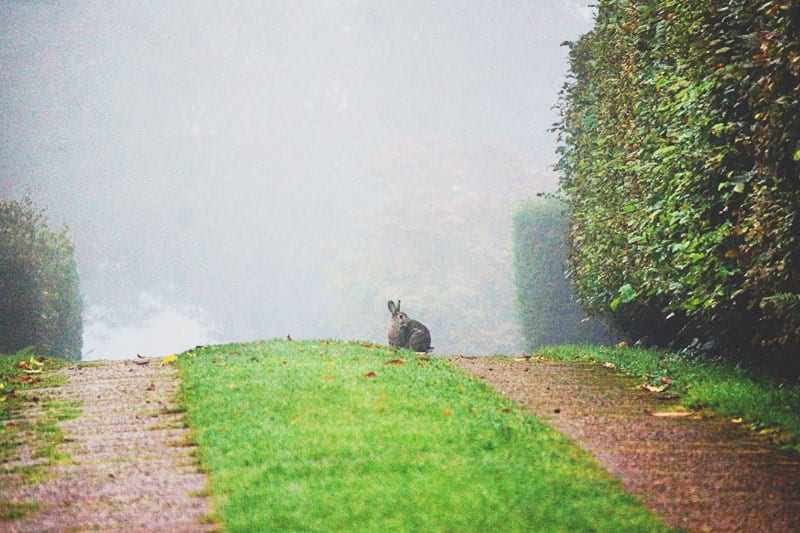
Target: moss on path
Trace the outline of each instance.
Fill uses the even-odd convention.
[[[60,370],[67,376],[67,383],[61,387],[25,391],[28,396],[81,405],[79,417],[60,423],[65,439],[56,452],[62,459],[43,465],[43,475],[32,481],[14,472],[24,471],[25,463],[34,459],[25,451],[26,443],[20,443],[18,457],[0,468],[0,502],[19,513],[10,513],[0,524],[1,531],[69,531],[78,530],[203,531],[215,528],[207,519],[209,512],[207,498],[203,497],[206,481],[195,456],[195,448],[176,403],[178,380],[176,370],[157,361],[140,361],[136,365],[133,361],[78,365]]]

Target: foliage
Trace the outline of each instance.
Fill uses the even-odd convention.
[[[55,231],[49,227],[42,212],[34,208],[30,198],[19,201],[0,201],[0,352],[15,352],[33,344],[37,353],[71,359],[80,359],[82,344],[82,300],[80,295],[77,268],[73,255],[73,247],[65,231]]]
[[[565,274],[568,249],[566,239],[568,219],[564,203],[554,198],[541,198],[529,201],[518,209],[513,219],[514,260],[518,318],[527,348],[531,350],[544,345],[571,343],[609,343],[612,339],[611,335],[599,321],[589,318],[577,302],[573,289]]]
[[[344,235],[327,249],[326,287],[331,303],[331,330],[342,338],[366,338],[385,343],[389,320],[386,303],[389,299],[402,299],[404,310],[430,328],[435,353],[509,353],[521,350],[521,342],[514,318],[514,299],[510,221],[515,203],[533,187],[543,187],[548,178],[534,175],[530,164],[511,147],[498,143],[449,143],[437,140],[394,143],[376,157],[370,168],[387,186],[379,198],[355,211],[356,225],[362,238],[350,242]]]
[[[662,344],[674,339],[709,338],[762,355],[797,357],[800,339],[797,321],[784,321],[779,307],[767,303],[777,295],[800,292],[798,195],[800,166],[800,18],[796,1],[734,1],[728,2],[607,0],[599,2],[595,28],[570,47],[571,76],[562,93],[559,124],[561,188],[569,199],[572,215],[570,270],[582,302],[594,313],[611,315],[629,330]]]
[[[180,356],[181,392],[202,456],[223,529],[234,531],[656,531],[668,529],[574,444],[468,374],[435,357],[419,358],[412,352],[359,343],[296,341],[270,341],[263,343],[211,347]]]
[[[602,363],[611,363],[628,374],[639,377],[647,384],[664,386],[662,378],[666,378],[670,384],[667,392],[680,394],[680,404],[690,409],[703,410],[732,418],[751,425],[753,429],[773,439],[777,444],[800,451],[800,381],[776,379],[725,361],[716,361],[704,356],[691,357],[679,353],[661,350],[612,347],[572,346],[546,347],[539,351],[539,355],[564,360],[587,360]]]

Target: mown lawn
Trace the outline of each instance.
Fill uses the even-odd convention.
[[[223,529],[234,531],[660,531],[668,529],[580,449],[473,378],[441,360],[367,344],[341,342],[277,341],[210,347],[180,355],[182,396],[210,482],[210,488]]]

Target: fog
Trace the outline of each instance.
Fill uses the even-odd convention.
[[[588,1],[482,2],[407,1],[223,2],[193,1],[132,2],[0,2],[0,197],[13,199],[29,194],[56,226],[66,225],[75,244],[84,303],[84,358],[122,358],[137,353],[160,356],[202,344],[276,337],[357,339],[385,342],[388,299],[402,299],[409,313],[430,325],[436,353],[509,351],[521,346],[513,324],[509,219],[518,200],[554,187],[555,137],[547,130],[557,118],[553,108],[567,69],[565,41],[575,39],[593,25]]]

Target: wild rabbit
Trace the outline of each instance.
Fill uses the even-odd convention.
[[[400,301],[399,299],[396,306],[392,300],[388,300],[388,308],[391,314],[391,322],[388,334],[388,341],[391,346],[410,349],[417,352],[428,352],[432,350],[431,343],[431,337],[428,328],[421,323],[408,317],[405,313],[400,311]]]

